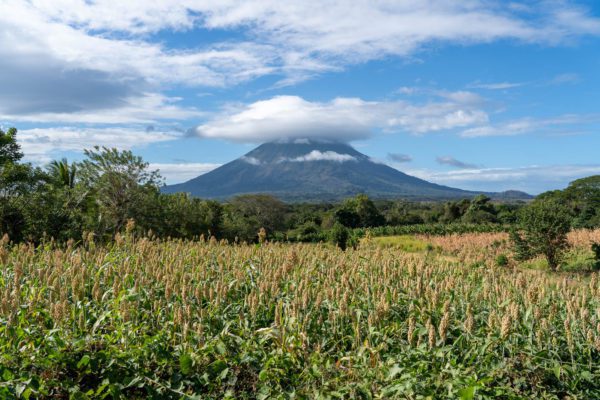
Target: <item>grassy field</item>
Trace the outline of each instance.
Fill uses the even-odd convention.
[[[119,237],[116,243],[104,248],[89,241],[77,247],[33,246],[0,244],[0,398],[196,398],[200,399],[291,398],[305,399],[364,398],[435,399],[439,398],[572,399],[600,399],[600,285],[598,273],[567,271],[552,273],[519,265],[511,259],[504,233],[365,239],[357,249],[344,252],[322,245],[228,245],[224,243],[168,241]],[[574,232],[570,238],[582,260],[591,241],[600,238],[600,232]],[[496,266],[499,254],[509,255],[508,266]]]

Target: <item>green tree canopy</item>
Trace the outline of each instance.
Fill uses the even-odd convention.
[[[77,164],[73,163],[69,164],[66,158],[61,159],[63,160],[55,160],[50,163],[48,167],[48,171],[54,182],[60,186],[71,188],[75,188],[77,169]]]
[[[117,233],[123,228],[128,219],[133,218],[135,214],[140,212],[142,206],[149,204],[145,201],[150,196],[158,195],[159,188],[162,183],[162,178],[158,172],[149,170],[149,164],[140,157],[127,150],[121,151],[115,148],[97,147],[92,150],[85,150],[85,154],[88,158],[78,166],[82,183],[93,193],[98,210],[98,231]]]
[[[385,223],[385,219],[373,202],[366,194],[360,194],[355,197],[345,200],[339,208],[335,212],[335,220],[348,228],[369,227],[373,227],[382,225]]]
[[[12,127],[5,132],[0,128],[0,167],[1,167],[8,163],[15,163],[21,160],[24,154],[20,151],[20,147],[17,142],[16,138],[17,132],[16,128]]]
[[[288,206],[278,199],[272,196],[264,194],[250,194],[237,196],[230,200],[226,205],[226,210],[225,227],[227,231],[227,235],[231,240],[238,236],[238,240],[253,241],[257,238],[257,232],[264,227],[269,235],[286,227],[286,214],[288,210]]]
[[[544,199],[535,201],[520,211],[518,219],[518,230],[513,230],[510,236],[513,243],[515,253],[517,260],[527,260],[541,254],[545,257],[550,268],[554,271],[558,268],[564,252],[569,246],[567,239],[567,235],[571,228],[570,224],[571,218],[567,208],[557,201]]]

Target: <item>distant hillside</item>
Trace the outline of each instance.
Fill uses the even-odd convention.
[[[403,173],[387,165],[375,162],[349,145],[342,143],[299,140],[293,142],[272,142],[263,144],[243,156],[212,171],[184,183],[164,187],[164,193],[188,192],[197,197],[219,199],[225,199],[235,195],[253,193],[268,193],[287,201],[334,201],[361,193],[365,193],[374,198],[403,198],[415,200],[439,200],[471,197],[479,193],[435,184]],[[500,199],[521,199],[532,197],[522,192],[511,191],[491,195]]]

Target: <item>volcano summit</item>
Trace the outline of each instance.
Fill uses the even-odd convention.
[[[287,201],[334,201],[362,193],[374,198],[402,198],[416,200],[439,200],[471,197],[480,193],[453,188],[432,183],[406,174],[384,164],[379,163],[345,143],[313,141],[299,139],[288,142],[271,142],[263,144],[241,157],[214,170],[183,183],[167,186],[163,189],[165,193],[188,192],[194,196],[203,198],[224,199],[237,195],[255,193],[268,193]],[[511,191],[510,197],[527,198],[525,193]],[[498,198],[506,198],[504,194],[490,194]]]

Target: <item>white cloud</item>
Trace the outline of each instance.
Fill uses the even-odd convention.
[[[194,46],[190,49],[174,50],[140,36],[125,37],[115,34],[119,27],[103,21],[103,15],[106,21],[119,18],[120,7],[111,2],[100,2],[94,5],[88,5],[82,1],[44,2],[27,2],[6,0],[3,5],[3,11],[0,15],[0,41],[4,52],[22,56],[34,54],[39,61],[42,57],[58,60],[72,69],[90,69],[115,74],[117,79],[140,78],[151,83],[182,83],[188,85],[222,86],[228,83],[234,83],[268,73],[265,69],[274,56],[271,47],[265,44],[242,41],[235,43],[211,43],[202,48]],[[152,21],[145,18],[146,12],[162,12],[149,5],[141,3],[126,12],[139,28]],[[183,19],[172,20],[173,26],[164,26],[177,31],[191,26]],[[169,12],[154,16],[168,21]],[[93,31],[105,29],[109,31],[100,34]],[[132,27],[127,30],[134,34],[136,29]],[[165,7],[173,3],[169,2],[161,5]],[[155,30],[148,26],[149,31]]]
[[[72,69],[89,69],[117,74],[118,78],[133,77],[152,83],[179,83],[185,85],[224,86],[272,73],[282,74],[289,84],[321,72],[392,55],[406,56],[429,44],[442,42],[468,44],[510,39],[531,43],[556,44],[579,36],[600,34],[600,21],[585,8],[562,1],[541,2],[528,6],[532,9],[527,14],[502,1],[472,0],[459,2],[451,0],[410,1],[320,1],[282,2],[277,0],[223,1],[182,0],[175,3],[169,0],[115,2],[108,0],[87,1],[81,0],[31,1],[3,0],[3,11],[0,15],[0,48],[11,54],[32,54],[58,60]],[[188,48],[175,50],[156,42],[150,34],[166,30],[178,32],[193,29],[212,29],[244,33],[226,40],[206,43],[191,43]]]
[[[149,167],[152,171],[158,169],[163,177],[164,177],[167,184],[174,184],[184,182],[211,171],[221,166],[221,164],[203,163],[150,163]]]
[[[375,129],[387,131],[403,131],[417,134],[466,127],[488,122],[488,115],[483,111],[478,109],[472,104],[447,100],[416,105],[401,101],[380,102],[363,100],[356,98],[337,98],[328,102],[311,102],[297,96],[277,96],[270,99],[235,107],[230,107],[207,122],[195,128],[197,136],[208,138],[216,138],[244,142],[260,142],[294,138],[328,139],[348,141],[362,139],[370,136]]]
[[[578,132],[588,130],[590,124],[596,123],[600,120],[600,116],[592,114],[575,115],[573,114],[567,114],[549,118],[526,118],[495,124],[488,124],[469,128],[461,132],[460,136],[468,138],[492,136],[511,136],[530,133],[539,133],[562,134],[573,132]]]
[[[251,165],[257,166],[262,164],[261,160],[251,156],[243,156],[242,155],[241,160]]]
[[[577,83],[581,81],[581,77],[578,74],[574,73],[564,73],[556,76],[550,80],[549,84],[554,85],[568,84]]]
[[[141,94],[120,100],[118,106],[112,107],[102,107],[98,109],[60,110],[52,111],[48,110],[42,111],[32,110],[26,113],[12,113],[3,109],[8,103],[0,103],[0,120],[16,122],[79,124],[149,124],[161,121],[176,121],[196,117],[201,117],[207,115],[191,107],[182,107],[176,104],[181,99],[168,97],[157,93],[141,93]],[[50,103],[53,96],[48,93]]]
[[[50,161],[54,152],[65,151],[81,152],[96,145],[110,147],[116,147],[120,149],[129,149],[154,143],[174,140],[182,136],[173,132],[147,131],[142,128],[138,129],[130,128],[90,128],[55,127],[51,128],[37,128],[18,131],[17,140],[21,146],[27,160],[35,162],[45,162]]]
[[[0,120],[20,122],[45,122],[63,125],[86,123],[126,124],[188,119],[203,116],[197,109],[182,106],[179,99],[165,94],[165,90],[183,87],[227,87],[267,75],[280,76],[280,85],[289,85],[327,71],[338,71],[355,64],[392,56],[407,57],[433,44],[473,44],[504,40],[551,45],[564,43],[586,35],[600,35],[600,19],[583,7],[562,1],[540,1],[523,8],[500,1],[476,0],[384,1],[316,1],[284,2],[277,0],[222,1],[186,0],[175,2],[168,0],[91,1],[81,0],[0,0],[0,88]],[[255,103],[211,120],[199,127],[200,135],[246,141],[261,141],[310,133],[312,137],[331,136],[347,139],[366,138],[373,129],[419,133],[478,126],[487,123],[487,113],[476,108],[477,98],[468,92],[446,93],[444,100],[421,105],[398,102],[372,102],[348,98],[318,103],[291,97],[281,97]],[[173,48],[153,34],[165,31],[177,33],[197,29],[197,33],[186,47]],[[208,30],[219,31],[226,39],[206,40]],[[283,129],[285,118],[290,118],[290,124]]]
[[[496,83],[476,83],[469,85],[469,88],[481,89],[494,90],[504,90],[519,87],[526,85],[526,83],[522,82],[498,82]]]
[[[451,92],[445,91],[441,91],[437,93],[440,97],[445,98],[459,104],[469,104],[478,105],[483,103],[483,98],[477,94],[472,92],[466,91],[457,91]]]
[[[549,190],[564,188],[573,180],[592,175],[600,174],[600,165],[553,165],[545,166],[533,165],[529,166],[506,168],[480,168],[446,171],[434,171],[425,169],[417,170],[405,170],[404,172],[435,183],[473,190],[492,191],[500,191],[514,189],[536,194]]]
[[[357,161],[355,157],[348,154],[342,154],[332,151],[328,151],[322,152],[318,150],[314,150],[309,153],[302,156],[297,157],[289,159],[283,160],[282,161],[300,162],[313,161],[331,161],[338,162]]]

